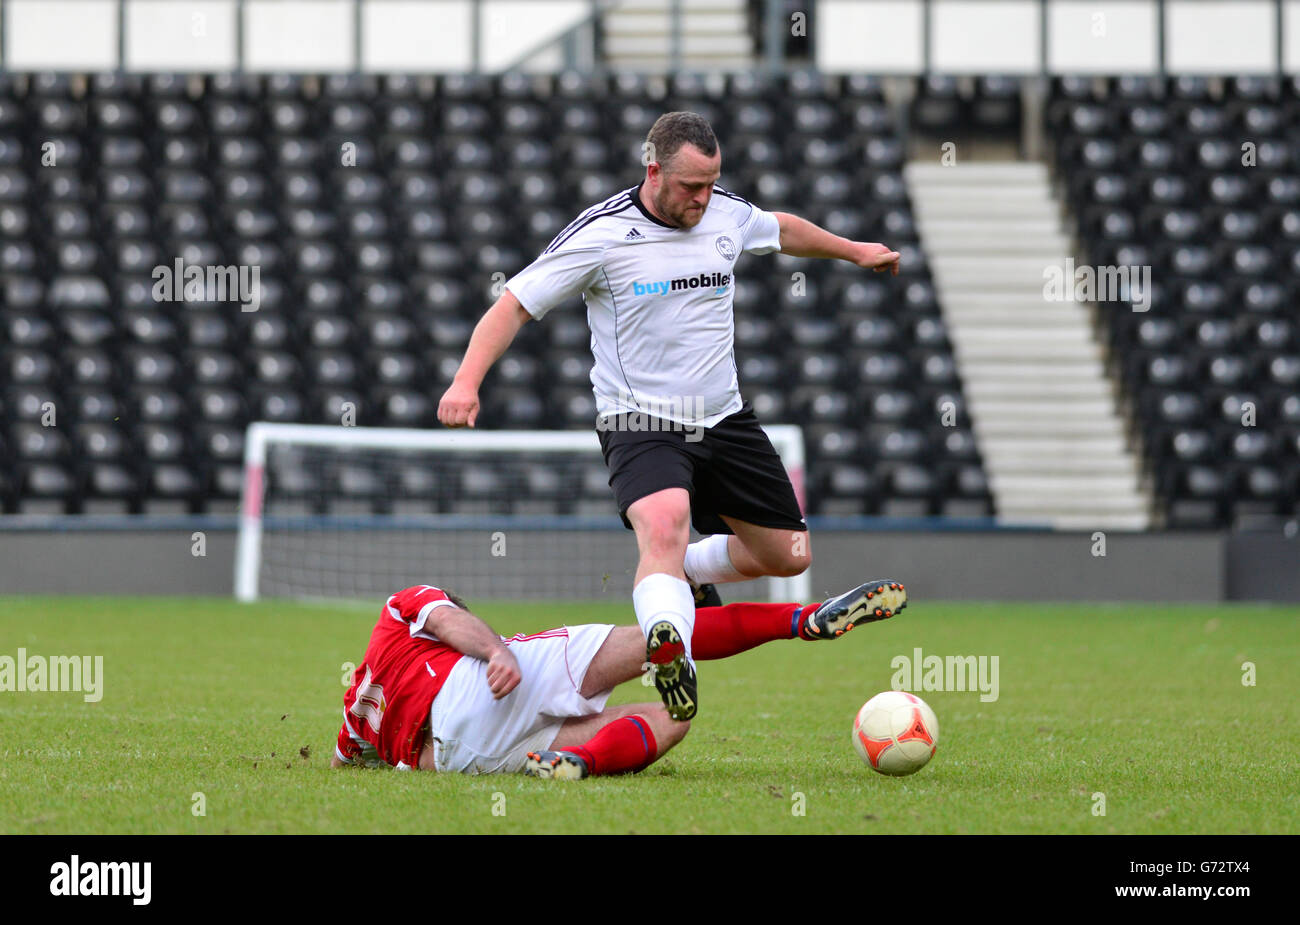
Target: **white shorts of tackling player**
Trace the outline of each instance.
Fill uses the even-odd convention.
[[[586,698],[579,692],[590,664],[614,626],[589,623],[506,640],[519,665],[522,680],[512,692],[500,700],[493,699],[486,677],[487,662],[466,656],[457,662],[433,702],[430,715],[430,734],[434,742],[434,762],[437,770],[472,774],[521,772],[528,752],[548,749],[567,719],[601,713],[612,691],[607,690]]]

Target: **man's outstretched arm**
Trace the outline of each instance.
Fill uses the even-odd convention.
[[[856,242],[836,235],[803,218],[789,213],[775,212],[780,228],[780,251],[790,256],[845,260],[863,268],[870,268],[878,272],[889,269],[895,276],[899,271],[900,254],[879,243]]]
[[[446,427],[474,426],[480,408],[478,390],[487,372],[506,350],[520,330],[532,317],[513,294],[507,289],[482,317],[475,328],[463,359],[453,382],[441,398],[438,410],[439,421]]]

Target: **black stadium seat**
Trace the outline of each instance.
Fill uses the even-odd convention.
[[[351,401],[365,425],[433,427],[438,397],[490,298],[494,274],[519,270],[585,207],[638,180],[643,135],[661,111],[689,107],[713,119],[726,151],[723,183],[768,208],[798,210],[849,236],[886,240],[906,254],[908,273],[897,281],[822,261],[754,257],[745,262],[736,290],[737,369],[744,392],[767,423],[796,422],[807,428],[810,513],[918,515],[992,513],[989,491],[969,428],[936,428],[938,402],[961,399],[961,386],[901,174],[906,147],[878,78],[799,72],[778,79],[763,75],[474,75],[95,75],[84,90],[66,74],[0,81],[0,461],[0,508],[14,510],[204,511],[237,497],[244,430],[252,420],[332,422]],[[1231,340],[1233,358],[1195,368],[1227,390],[1259,387],[1266,408],[1300,375],[1295,331],[1278,314],[1293,292],[1277,280],[1300,241],[1300,189],[1287,185],[1194,187],[1174,197],[1183,175],[1165,149],[1147,157],[1171,193],[1160,212],[1131,218],[1143,228],[1187,228],[1190,242],[1216,228],[1237,248],[1207,258],[1233,267],[1233,293],[1255,307],[1248,326],[1215,307],[1204,351]],[[578,302],[525,329],[486,383],[481,427],[591,428],[589,328]],[[476,511],[506,483],[530,511],[608,504],[607,472],[599,466],[568,471],[530,463],[512,476],[469,468],[455,485],[410,466],[400,474],[402,492],[444,510]],[[261,305],[255,313],[212,298],[156,300],[153,271],[180,258],[190,265],[254,264],[261,268]],[[279,489],[320,509],[332,492],[354,508],[386,509],[389,491],[357,468],[315,474],[284,462],[269,474]],[[1211,142],[1245,129],[1278,139],[1268,158],[1286,157],[1284,105],[1255,92],[1216,127],[1199,97],[1187,95],[1176,129],[1193,120]],[[1018,83],[991,77],[975,85],[971,123],[996,131],[1018,122]],[[1094,151],[1111,179],[1077,187],[1076,195],[1119,210],[1141,201],[1144,179],[1124,177],[1117,152]],[[1296,479],[1276,447],[1270,459],[1241,459],[1260,470],[1237,480],[1261,499],[1293,493]],[[954,81],[935,77],[914,108],[921,122],[965,111]],[[1130,115],[1156,143],[1165,127],[1154,110]],[[48,140],[55,143],[56,167],[24,155]],[[1110,123],[1110,106],[1091,100],[1100,113],[1090,138]],[[49,401],[60,410],[59,428],[40,426]],[[1111,225],[1112,237],[1126,241],[1130,227]],[[1200,216],[1202,200],[1224,211]],[[1259,248],[1270,237],[1291,247]]]
[[[1126,302],[1107,305],[1104,312],[1126,390],[1130,392],[1159,499],[1169,526],[1205,529],[1287,516],[1300,510],[1295,443],[1288,443],[1286,408],[1300,414],[1300,360],[1296,349],[1294,240],[1300,235],[1300,218],[1293,214],[1300,192],[1293,147],[1282,138],[1297,113],[1275,78],[1239,77],[1223,82],[1185,75],[1165,82],[1152,78],[1121,78],[1099,99],[1087,81],[1064,79],[1054,82],[1048,120],[1057,128],[1056,169],[1066,182],[1085,250],[1095,263],[1150,263],[1159,291],[1149,314],[1135,314]],[[1242,138],[1256,139],[1255,163],[1245,159]]]

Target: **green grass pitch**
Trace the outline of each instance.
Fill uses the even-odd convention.
[[[1300,607],[913,603],[901,616],[829,643],[777,642],[728,661],[701,663],[701,713],[685,742],[642,775],[564,783],[509,776],[470,777],[328,767],[341,710],[343,662],[359,660],[380,604],[237,603],[219,599],[0,597],[0,655],[103,655],[103,697],[95,704],[74,693],[0,691],[0,832],[14,833],[1300,833]],[[859,762],[850,742],[851,721],[860,703],[891,684],[891,660],[920,647],[925,654],[999,656],[999,698],[982,703],[978,693],[919,691],[940,717],[938,755],[920,774],[896,780],[878,775]],[[483,602],[476,610],[500,632],[535,631],[562,623],[631,622],[628,604],[563,605]],[[655,699],[653,690],[632,682],[615,691],[613,703]],[[1243,685],[1246,661],[1254,664],[1255,685]]]

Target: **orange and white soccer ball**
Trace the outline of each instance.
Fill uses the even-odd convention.
[[[924,767],[934,755],[939,737],[938,721],[932,709],[918,697],[908,692],[891,690],[877,694],[865,703],[856,715],[853,727],[853,744],[861,759],[875,770],[885,775],[900,776],[912,774]]]

